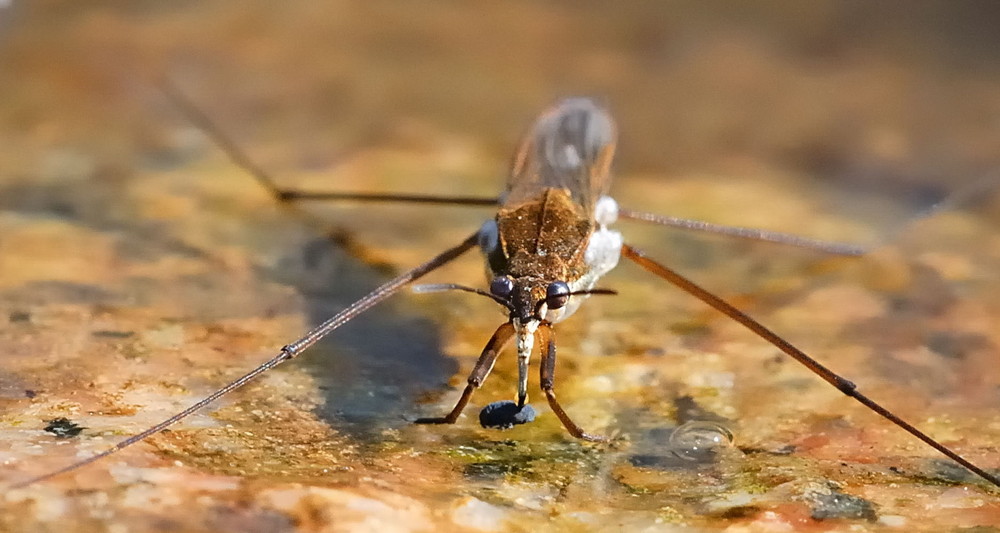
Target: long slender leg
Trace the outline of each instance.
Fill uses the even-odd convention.
[[[838,375],[767,328],[748,315],[669,268],[647,257],[641,252],[625,244],[622,249],[623,255],[645,269],[671,283],[731,318],[776,347],[803,365],[846,395],[854,399],[933,448],[994,485],[1000,487],[1000,478],[987,472],[932,438],[859,391],[854,383]]]
[[[574,437],[593,442],[604,442],[610,440],[606,437],[586,432],[572,420],[559,403],[554,390],[554,379],[556,356],[556,347],[553,330],[550,325],[543,323],[539,328],[538,332],[540,336],[540,349],[544,351],[541,358],[540,369],[540,386],[547,399],[549,406],[570,434]]]
[[[362,202],[389,202],[465,206],[497,206],[499,202],[496,197],[464,196],[456,196],[392,193],[357,193],[322,191],[307,191],[281,189],[277,192],[282,201],[299,201],[303,200],[322,201],[336,200]]]
[[[474,368],[468,377],[467,384],[459,400],[449,414],[443,417],[418,418],[414,423],[423,424],[453,424],[467,405],[473,392],[483,384],[493,368],[499,353],[512,337],[514,332],[514,326],[510,321],[499,327],[485,346]]]
[[[280,203],[287,206],[290,202],[298,200],[329,200],[374,201],[412,203],[480,206],[496,206],[499,200],[494,197],[486,197],[377,193],[314,192],[291,190],[280,187],[277,182],[238,147],[209,116],[202,111],[175,87],[164,80],[160,85],[163,91],[186,117],[211,139],[230,159],[234,164],[248,173]]]
[[[1000,174],[993,172],[954,191],[938,202],[912,215],[902,222],[886,231],[878,241],[869,245],[861,245],[819,240],[786,233],[754,228],[721,225],[699,220],[687,219],[619,208],[618,213],[619,218],[648,222],[685,229],[805,248],[838,255],[853,256],[863,255],[885,243],[890,242],[916,222],[922,220],[980,197],[984,197],[988,192],[996,189]]]
[[[690,230],[699,231],[740,238],[761,241],[810,249],[832,254],[850,256],[860,256],[870,251],[871,247],[848,243],[826,241],[785,233],[755,228],[721,225],[699,220],[688,219],[623,209],[619,209],[618,214],[620,218],[647,222]]]
[[[326,220],[300,207],[288,196],[290,192],[281,188],[273,177],[257,164],[205,113],[192,102],[179,90],[166,80],[161,80],[160,87],[163,92],[189,121],[210,138],[213,143],[223,151],[233,164],[242,169],[270,194],[280,208],[288,211],[351,255],[371,265],[386,268],[385,262],[377,257],[366,247],[356,242],[348,230],[333,225]]]
[[[21,488],[83,467],[137,443],[165,429],[208,405],[224,395],[247,384],[259,375],[297,356],[324,337],[370,308],[394,294],[402,287],[453,260],[476,245],[478,238],[478,232],[465,239],[461,244],[445,251],[425,263],[386,282],[309,332],[299,339],[283,347],[278,354],[253,370],[182,411],[151,427],[118,443],[109,449],[60,469],[14,484],[9,488]]]

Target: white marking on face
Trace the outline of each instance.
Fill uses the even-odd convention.
[[[535,334],[540,323],[539,321],[533,319],[523,323],[519,319],[514,319],[513,323],[515,327],[517,348],[517,358],[519,378],[518,379],[518,395],[517,399],[519,403],[527,401],[528,370],[530,357],[535,341]]]

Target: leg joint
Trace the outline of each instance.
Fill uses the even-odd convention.
[[[849,380],[843,378],[837,377],[834,384],[837,388],[839,390],[846,395],[850,396],[854,396],[857,389],[857,385],[853,382]]]

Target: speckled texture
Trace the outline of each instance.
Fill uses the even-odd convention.
[[[95,453],[212,392],[386,278],[458,242],[490,215],[488,210],[364,205],[307,207],[330,227],[276,206],[245,173],[234,167],[155,88],[164,75],[213,116],[254,159],[286,183],[303,187],[493,195],[501,188],[505,164],[533,117],[558,97],[587,93],[604,99],[619,121],[621,137],[613,194],[631,208],[850,241],[887,243],[862,259],[847,259],[621,222],[625,238],[754,315],[906,418],[990,470],[1000,469],[1000,337],[996,188],[986,186],[957,208],[896,232],[897,224],[943,195],[984,177],[997,165],[1000,94],[994,12],[927,2],[900,13],[841,2],[778,2],[755,8],[735,4],[704,12],[698,3],[647,3],[611,10],[600,4],[515,2],[477,8],[453,3],[327,2],[29,4],[16,1],[0,10],[0,337],[0,487]],[[585,429],[621,437],[610,446],[574,442],[535,393],[536,421],[502,432],[479,428],[475,415],[483,405],[513,396],[517,369],[507,353],[456,426],[412,426],[407,419],[447,412],[488,336],[503,318],[490,301],[465,294],[402,295],[372,311],[305,355],[143,444],[79,472],[0,496],[0,531],[79,531],[702,531],[940,531],[1000,527],[1000,494],[854,403],[733,323],[627,264],[603,281],[620,296],[593,298],[559,328],[557,389],[566,409]],[[672,429],[698,419],[726,425],[736,442],[706,461],[691,461],[668,450]],[[470,256],[430,279],[482,286],[483,261]],[[43,428],[61,416],[84,430],[61,439]]]

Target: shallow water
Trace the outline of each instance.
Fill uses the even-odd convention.
[[[627,9],[576,3],[507,3],[493,7],[375,2],[207,4],[105,3],[85,8],[16,3],[0,10],[0,123],[6,143],[0,150],[0,432],[1,483],[15,482],[98,451],[207,395],[390,276],[463,239],[489,215],[488,209],[305,205],[308,215],[279,208],[246,174],[231,164],[156,88],[166,77],[216,120],[255,161],[292,187],[495,195],[518,136],[544,107],[562,95],[591,94],[605,100],[618,118],[621,138],[614,193],[629,208],[882,246],[864,258],[848,259],[622,222],[627,239],[751,313],[901,415],[988,469],[1000,469],[1000,378],[995,367],[1000,321],[996,192],[991,186],[947,212],[897,228],[920,210],[986,176],[996,163],[1000,87],[989,13],[924,3],[902,16],[860,4],[792,2],[708,11],[689,3],[635,3]],[[491,302],[464,294],[403,294],[371,311],[301,357],[144,444],[73,474],[4,494],[0,522],[4,530],[161,530],[330,531],[491,530],[941,529],[1000,525],[998,493],[842,395],[730,321],[630,265],[622,265],[601,284],[619,290],[615,298],[594,298],[560,328],[557,388],[567,410],[586,429],[619,437],[611,446],[575,442],[535,393],[536,422],[502,432],[478,428],[477,410],[514,394],[517,368],[507,355],[455,426],[413,426],[407,420],[448,411],[484,343],[503,318]],[[678,425],[699,420],[720,424],[734,433],[735,446],[692,462],[670,451],[671,434]],[[482,286],[482,260],[470,255],[427,279]],[[86,429],[63,439],[43,429],[60,416]]]

